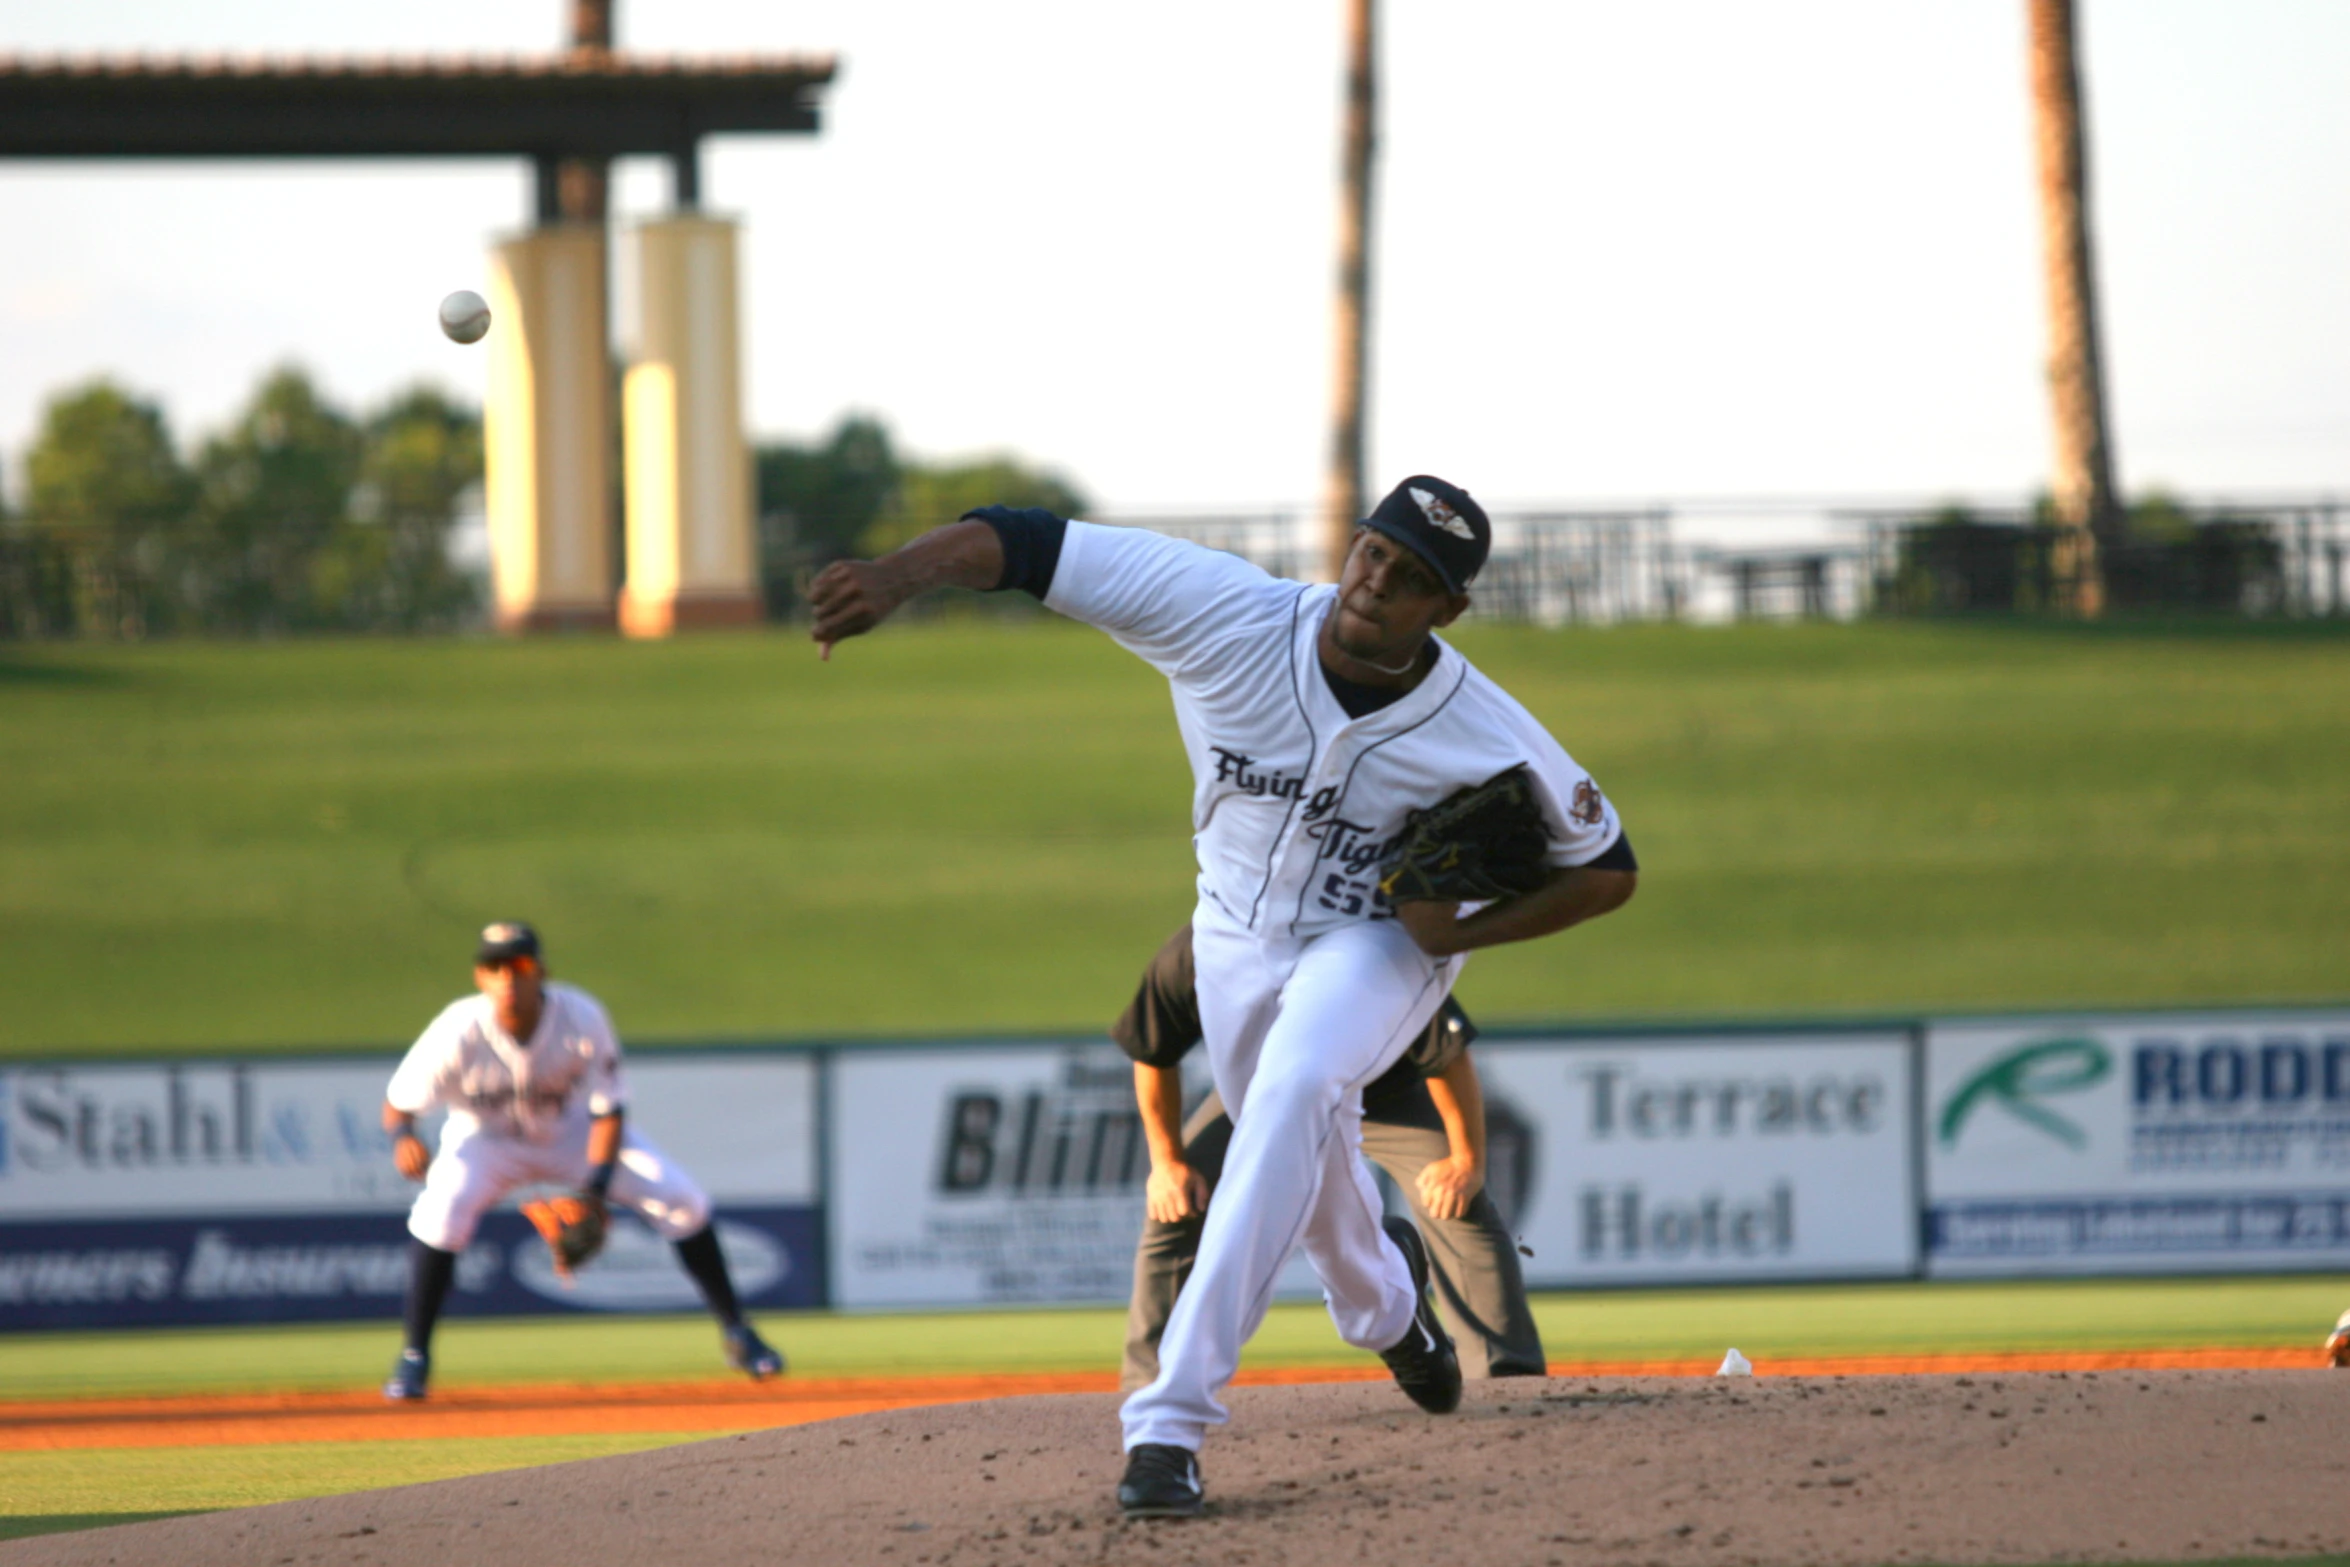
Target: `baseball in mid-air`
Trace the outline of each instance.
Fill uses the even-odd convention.
[[[461,344],[474,343],[486,335],[492,321],[487,302],[477,293],[462,289],[445,296],[439,307],[439,320],[442,331],[450,339]]]

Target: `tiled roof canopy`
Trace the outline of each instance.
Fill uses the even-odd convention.
[[[811,132],[818,129],[819,91],[835,79],[831,56],[663,57],[579,50],[540,56],[299,58],[195,56],[36,57],[0,55],[0,158],[470,156],[608,157],[679,154],[705,135],[740,132]]]

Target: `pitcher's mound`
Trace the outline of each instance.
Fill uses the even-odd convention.
[[[607,1459],[33,1540],[0,1548],[0,1563],[350,1564],[354,1567],[581,1567],[607,1563],[873,1564],[906,1567],[1150,1562],[1154,1567],[1358,1564],[1735,1563],[1812,1564],[2117,1562],[2350,1552],[2350,1377],[2313,1371],[2051,1373],[1970,1377],[1528,1380],[1474,1384],[1459,1415],[1432,1419],[1380,1384],[1240,1388],[1229,1396],[1234,1419],[1202,1453],[1210,1510],[1200,1520],[1124,1522],[1111,1495],[1122,1466],[1113,1395],[1042,1396],[872,1414]]]

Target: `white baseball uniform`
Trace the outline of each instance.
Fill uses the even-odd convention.
[[[577,987],[549,981],[542,1015],[529,1041],[519,1043],[501,1027],[489,997],[476,994],[453,1002],[434,1019],[404,1057],[387,1090],[387,1103],[412,1115],[443,1107],[450,1112],[408,1226],[418,1241],[457,1253],[470,1243],[481,1216],[520,1186],[543,1182],[577,1190],[591,1177],[588,1148],[591,1119],[623,1108],[625,1086],[617,1037],[600,1003]],[[621,1151],[609,1192],[610,1200],[639,1212],[664,1239],[682,1240],[706,1226],[711,1205],[689,1176],[625,1123]]]
[[[1426,1027],[1465,960],[1429,958],[1395,921],[1377,891],[1378,861],[1408,812],[1517,764],[1527,764],[1549,825],[1554,865],[1579,866],[1605,853],[1621,831],[1614,810],[1589,777],[1522,707],[1445,644],[1420,685],[1383,709],[1350,719],[1321,674],[1316,638],[1338,590],[1276,579],[1240,559],[1155,533],[1068,523],[1046,604],[1101,629],[1167,675],[1194,779],[1199,904],[1192,920],[1202,1020],[1213,1078],[1236,1124],[1195,1264],[1162,1337],[1159,1377],[1123,1405],[1126,1446],[1159,1442],[1192,1449],[1226,1414],[1217,1397],[1262,1318],[1288,1252],[1302,1244],[1320,1277],[1340,1336],[1360,1348],[1386,1349],[1404,1337],[1415,1309],[1408,1267],[1380,1229],[1381,1201],[1360,1152],[1361,1093]]]

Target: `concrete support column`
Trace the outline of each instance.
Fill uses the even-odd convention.
[[[683,628],[757,623],[763,612],[753,530],[750,462],[743,434],[737,294],[737,224],[692,214],[646,222],[633,231],[641,302],[640,342],[623,386],[623,413],[628,565],[620,609],[621,628],[632,637],[661,637]]]
[[[493,248],[488,300],[499,330],[492,333],[485,421],[485,483],[497,625],[509,633],[563,626],[609,627],[613,619],[610,418],[604,228],[600,225],[563,224],[539,228]]]

